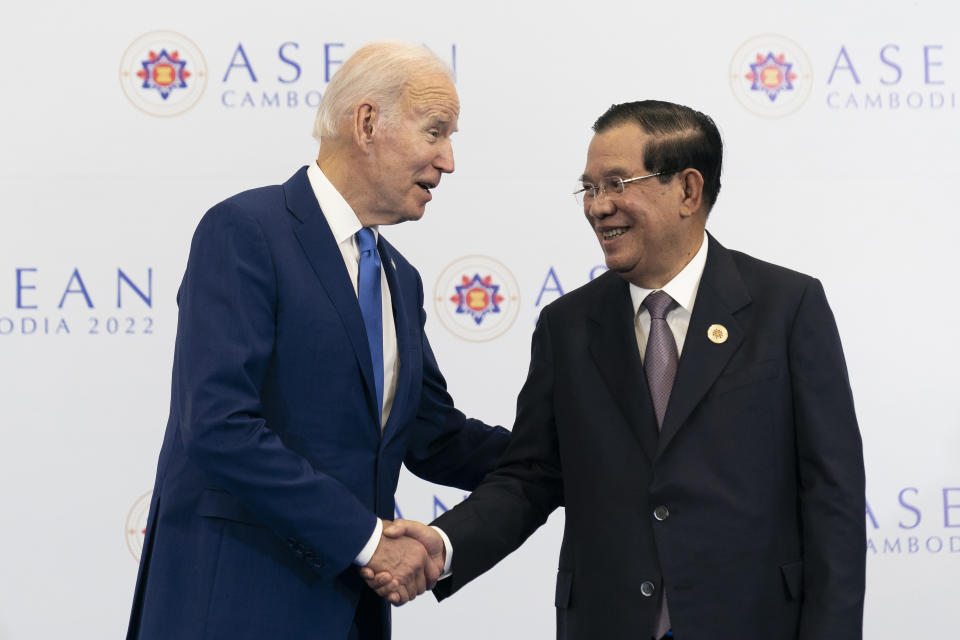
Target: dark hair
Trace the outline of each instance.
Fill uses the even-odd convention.
[[[593,125],[593,132],[598,133],[626,123],[633,123],[655,138],[646,145],[643,158],[646,170],[656,173],[672,174],[687,168],[694,168],[702,174],[704,180],[703,197],[709,211],[715,202],[721,186],[722,142],[720,134],[714,122],[709,116],[685,106],[663,101],[646,100],[612,105]],[[672,175],[663,175],[658,178],[662,182],[668,182]]]

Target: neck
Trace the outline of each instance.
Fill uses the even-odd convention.
[[[692,260],[697,254],[705,240],[702,227],[696,240],[685,243],[685,250],[675,259],[671,261],[670,266],[656,273],[634,273],[622,274],[629,282],[643,288],[652,290],[661,289],[677,276]]]
[[[375,192],[365,183],[364,173],[356,168],[361,166],[360,160],[346,157],[345,152],[334,144],[326,143],[320,149],[316,163],[325,176],[352,209],[363,226],[367,227],[379,224],[371,214],[368,202],[369,194]]]

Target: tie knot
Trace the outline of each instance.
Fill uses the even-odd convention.
[[[677,304],[668,294],[661,290],[650,293],[644,300],[642,304],[650,314],[651,318],[658,319],[665,319],[666,314]]]
[[[363,226],[356,234],[359,249],[361,253],[367,253],[376,250],[376,241],[374,233],[372,229]]]

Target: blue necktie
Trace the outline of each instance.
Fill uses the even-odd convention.
[[[373,231],[369,228],[361,228],[356,235],[360,252],[358,275],[358,298],[371,355],[376,391],[378,416],[382,416],[384,376],[383,353],[383,341],[380,260]]]

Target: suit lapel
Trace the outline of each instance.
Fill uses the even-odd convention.
[[[376,406],[376,396],[371,357],[358,300],[350,281],[342,255],[316,199],[304,167],[283,185],[287,208],[301,224],[293,226],[295,235],[311,266],[341,319],[345,331],[355,352],[367,389],[367,403],[379,435],[379,412]]]
[[[707,259],[699,287],[678,368],[657,447],[657,457],[662,453],[723,370],[744,339],[743,330],[732,314],[750,303],[750,297],[730,253],[709,235],[709,245]],[[708,339],[708,328],[716,323],[728,330],[728,338],[719,345]]]
[[[601,294],[602,298],[589,312],[589,320],[593,325],[589,346],[590,353],[626,420],[636,435],[647,458],[652,461],[657,448],[656,420],[636,340],[633,305],[630,297],[628,284],[614,273],[609,272],[601,278],[607,278],[607,285]]]
[[[384,428],[383,444],[387,442],[397,431],[398,424],[402,422],[409,396],[406,392],[410,388],[411,362],[411,324],[413,320],[408,313],[403,303],[407,299],[401,289],[395,265],[392,248],[381,236],[378,245],[382,265],[389,287],[395,324],[399,362],[399,370],[396,381],[396,389],[390,415]]]

